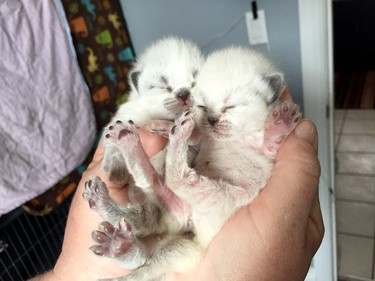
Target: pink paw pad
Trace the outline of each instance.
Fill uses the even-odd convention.
[[[293,104],[281,104],[280,106],[276,107],[272,114],[275,119],[275,123],[279,124],[284,121],[285,123],[290,122],[295,122],[295,123],[299,121],[300,115],[297,106]]]
[[[129,145],[133,145],[139,142],[139,138],[137,128],[133,121],[131,120],[124,122],[117,120],[114,124],[109,126],[106,131],[105,138],[106,140],[111,142],[118,146],[121,146],[121,143],[128,143]]]
[[[108,257],[115,258],[121,257],[128,253],[129,249],[135,244],[135,238],[131,231],[130,227],[123,219],[117,228],[108,222],[102,222],[99,226],[99,230],[92,231],[92,237],[94,241],[99,244],[91,246],[90,249],[96,254],[100,256],[104,256]]]
[[[89,205],[91,209],[97,209],[102,208],[107,204],[109,203],[110,199],[108,190],[104,182],[98,177],[94,177],[87,181],[84,185],[84,191],[82,195],[85,200],[88,201]]]
[[[286,101],[275,106],[272,111],[266,123],[265,130],[265,143],[266,153],[272,155],[276,154],[277,151],[286,138],[292,130],[296,127],[298,123],[301,119],[301,114],[297,105],[290,101]]]

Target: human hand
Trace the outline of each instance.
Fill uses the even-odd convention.
[[[203,260],[197,268],[187,274],[178,274],[178,280],[218,280],[297,281],[304,280],[313,257],[320,245],[324,233],[324,229],[318,194],[318,187],[320,172],[320,167],[317,155],[317,146],[318,142],[316,128],[310,121],[302,121],[290,135],[277,154],[275,166],[270,181],[252,203],[239,210],[225,225],[211,243]]]
[[[66,227],[62,251],[56,264],[53,270],[31,280],[43,280],[49,281],[58,280],[80,280],[80,281],[100,279],[125,275],[128,271],[118,266],[112,259],[97,256],[88,248],[95,243],[91,238],[92,231],[96,229],[102,220],[93,210],[89,208],[89,204],[81,197],[84,190],[84,184],[91,176],[98,176],[106,183],[112,198],[120,203],[127,204],[127,188],[108,180],[107,174],[102,171],[101,164],[104,154],[104,148],[101,141],[100,142],[92,161],[83,175],[75,194],[70,209]],[[167,141],[165,138],[149,133],[147,130],[139,129],[139,133],[141,140],[146,152],[149,156],[153,156],[165,146]]]
[[[238,211],[221,230],[210,245],[202,262],[193,270],[185,274],[175,274],[175,280],[256,280],[295,281],[304,280],[313,256],[320,245],[324,230],[318,197],[318,186],[320,171],[319,162],[317,158],[317,135],[315,126],[310,121],[302,121],[281,148],[276,158],[276,164],[270,181],[261,193],[252,203]],[[126,198],[126,189],[108,181],[105,175],[100,170],[100,160],[103,155],[103,150],[100,146],[93,161],[84,175],[74,198],[68,220],[63,250],[55,269],[39,280],[94,280],[100,278],[125,275],[127,271],[119,267],[110,259],[97,256],[87,249],[93,244],[90,238],[91,231],[100,223],[100,218],[91,210],[81,196],[83,189],[83,184],[89,176],[98,175],[106,182],[112,196],[117,200]],[[165,139],[144,134],[142,140],[150,156],[154,154],[165,145]]]

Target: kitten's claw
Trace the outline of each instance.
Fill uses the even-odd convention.
[[[132,120],[125,122],[118,120],[113,125],[109,127],[107,132],[105,136],[106,140],[110,142],[116,146],[121,150],[121,147],[125,146],[126,144],[127,148],[132,147],[140,143],[140,141],[136,125],[134,123]]]
[[[132,232],[128,224],[123,220],[121,220],[117,228],[108,222],[102,222],[99,226],[99,230],[92,231],[92,239],[97,243],[89,248],[97,255],[115,258],[125,257],[123,255],[132,254],[130,253],[136,249],[133,248],[137,247],[136,243],[136,239]]]
[[[82,195],[85,200],[88,201],[89,205],[91,209],[97,209],[104,208],[105,205],[109,203],[110,199],[108,190],[105,183],[98,177],[93,177],[89,179],[91,180],[86,181],[84,185],[84,191]]]
[[[281,145],[292,130],[296,127],[302,116],[297,105],[290,101],[286,101],[276,105],[273,109],[266,123],[265,128],[264,146],[263,151],[268,157],[274,158]]]
[[[195,125],[194,121],[190,113],[190,111],[188,111],[180,116],[175,122],[175,125],[171,128],[170,133],[170,139],[179,139],[188,140],[191,135]]]

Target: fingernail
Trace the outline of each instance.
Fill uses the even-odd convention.
[[[306,140],[316,148],[317,148],[317,134],[315,125],[311,122],[306,120],[304,120],[296,127],[295,132],[296,136],[302,139]]]

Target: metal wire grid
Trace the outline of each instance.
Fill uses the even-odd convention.
[[[46,216],[39,217],[30,215],[20,208],[5,216],[5,218],[1,217],[0,224],[0,281],[16,281],[27,280],[36,275],[50,270],[54,265],[61,250],[62,243],[67,216],[71,200],[71,197],[64,201],[61,205],[50,214]]]

